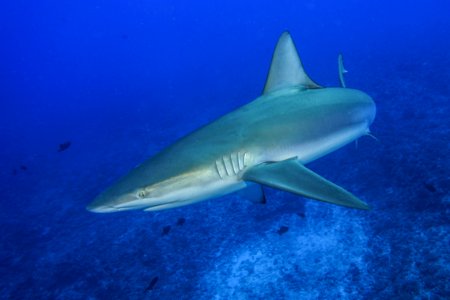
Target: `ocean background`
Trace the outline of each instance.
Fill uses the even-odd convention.
[[[89,1],[15,0],[0,3],[0,299],[450,299],[450,3],[444,0],[412,1],[284,1],[195,1],[93,0]],[[353,192],[371,205],[371,211],[357,211],[314,201],[266,188],[267,205],[258,205],[232,195],[166,211],[147,213],[138,211],[110,214],[92,214],[84,208],[97,194],[129,170],[184,135],[261,95],[274,46],[283,30],[290,30],[310,78],[324,86],[338,86],[337,54],[344,53],[347,86],[365,91],[374,98],[379,112],[371,129],[379,141],[366,137],[308,165],[314,171]],[[71,141],[67,150],[58,152],[60,143]]]

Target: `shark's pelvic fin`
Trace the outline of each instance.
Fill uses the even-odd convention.
[[[264,90],[264,94],[285,88],[299,86],[308,89],[320,88],[320,86],[311,80],[305,72],[302,64],[291,36],[288,32],[284,32],[279,39],[273,55],[272,61],[265,86]]]
[[[250,181],[258,183],[313,199],[339,205],[361,209],[369,209],[368,205],[347,191],[313,172],[301,164],[295,157],[284,161],[271,163],[264,163],[254,166],[244,173],[243,180]]]
[[[342,54],[339,54],[338,57],[338,67],[339,77],[340,83],[343,88],[346,88],[346,86],[344,78],[344,74],[348,72],[345,68],[343,64],[343,58]]]
[[[264,193],[263,188],[260,184],[252,183],[254,182],[249,182],[248,184],[247,182],[247,187],[239,191],[238,194],[241,197],[249,200],[255,203],[266,204],[266,198]]]

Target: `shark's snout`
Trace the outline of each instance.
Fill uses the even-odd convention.
[[[114,207],[113,203],[111,201],[107,201],[102,194],[101,194],[90,203],[86,208],[87,210],[91,212],[100,213],[115,212],[116,210]]]
[[[89,211],[97,213],[106,213],[131,210],[140,209],[146,209],[150,207],[160,205],[165,203],[165,199],[159,199],[148,197],[143,188],[135,188],[130,182],[130,176],[125,176],[122,180],[104,191],[93,200],[86,208]],[[131,185],[131,188],[127,188],[127,184]]]
[[[98,206],[90,204],[85,208],[88,210],[88,211],[98,213],[105,213],[118,211],[112,207],[102,206]]]
[[[127,210],[119,206],[133,201],[138,197],[132,193],[120,192],[121,188],[121,184],[113,186],[99,194],[86,208],[89,211],[99,213],[103,213],[114,212],[122,210]]]

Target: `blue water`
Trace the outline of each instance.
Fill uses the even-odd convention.
[[[49,1],[3,1],[0,10],[0,297],[6,299],[446,299],[450,298],[450,121],[450,8],[446,1],[292,1]],[[276,39],[287,28],[292,34],[308,74],[323,86],[337,86],[337,53],[344,53],[348,86],[366,91],[377,103],[378,115],[371,129],[379,141],[366,137],[308,165],[311,169],[353,192],[371,205],[372,211],[358,211],[304,199],[281,191],[266,189],[267,205],[258,205],[232,195],[184,207],[155,213],[133,212],[94,215],[84,208],[104,188],[139,163],[191,131],[256,98],[261,93]],[[70,148],[58,153],[59,145],[70,140]]]

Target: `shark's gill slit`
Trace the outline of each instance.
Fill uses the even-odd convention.
[[[215,163],[216,169],[216,170],[220,178],[223,179],[223,176],[221,171],[220,170],[219,163],[220,165],[220,163],[217,159]]]
[[[237,175],[239,171],[237,159],[237,156],[232,153],[231,155],[230,153],[230,158],[234,174],[235,175]]]
[[[240,152],[237,152],[237,157],[239,169],[241,172],[243,169],[243,161],[241,161],[241,156],[243,160],[243,157],[242,157]]]
[[[222,159],[224,167],[226,171],[227,176],[230,176],[231,175],[231,171],[228,169],[232,169],[230,168],[232,167],[227,165],[227,160],[225,156],[222,156]]]
[[[246,161],[247,156],[247,152],[244,152],[243,159],[243,164],[244,168],[247,167],[248,163],[247,165],[247,159]]]

